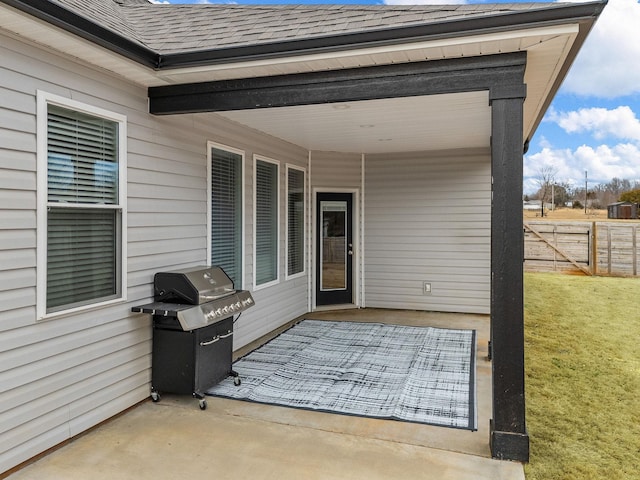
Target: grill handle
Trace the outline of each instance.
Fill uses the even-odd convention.
[[[206,301],[210,301],[218,299],[228,295],[231,293],[235,293],[235,289],[224,288],[223,292],[222,293],[210,294],[200,293],[199,297],[203,299]]]
[[[217,342],[222,339],[228,338],[229,337],[233,335],[233,331],[229,330],[227,334],[215,336],[211,340],[204,342],[200,342],[200,346],[207,346]]]

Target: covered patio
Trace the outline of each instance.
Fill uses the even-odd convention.
[[[199,410],[196,401],[186,396],[165,395],[158,404],[145,401],[8,477],[12,480],[40,478],[69,480],[91,478],[96,480],[118,478],[154,479],[199,477],[215,473],[216,478],[227,479],[249,478],[262,479],[357,479],[422,478],[427,474],[432,478],[466,480],[522,480],[524,475],[521,463],[494,461],[486,440],[491,416],[491,370],[486,348],[489,332],[489,317],[484,315],[444,314],[399,310],[370,309],[348,310],[307,314],[304,318],[333,320],[387,322],[405,325],[476,329],[478,334],[477,369],[478,432],[403,422],[324,413],[218,398],[208,397],[209,407],[204,411]],[[235,353],[245,354],[278,332],[274,332]]]
[[[0,80],[10,106],[1,134],[12,141],[1,171],[12,185],[1,210],[11,235],[0,243],[8,265],[3,273],[2,376],[0,440],[0,471],[8,470],[126,410],[124,415],[14,476],[19,479],[59,470],[58,478],[113,476],[156,478],[171,470],[181,478],[213,469],[234,478],[314,478],[304,469],[316,465],[319,478],[392,478],[412,464],[418,472],[441,468],[439,478],[519,478],[522,466],[491,459],[529,461],[529,440],[525,418],[523,289],[522,155],[606,2],[403,6],[309,6],[163,5],[140,0],[0,0],[0,50],[7,65]],[[220,265],[239,289],[251,291],[256,306],[234,319],[233,347],[239,355],[301,318],[346,319],[477,329],[478,432],[253,405],[211,398],[204,413],[188,399],[166,396],[158,406],[145,402],[151,386],[152,318],[131,313],[133,306],[150,302],[155,274],[198,265]],[[343,259],[339,283],[324,277],[325,265]],[[93,226],[99,210],[109,221],[109,230],[85,228],[76,217]],[[340,256],[323,257],[326,239],[340,241]],[[88,136],[89,151],[110,152],[93,156],[73,147]],[[105,265],[85,261],[77,241]],[[87,128],[95,122],[109,126],[106,136]],[[317,454],[318,441],[326,446],[326,454]],[[87,185],[87,200],[76,195]],[[65,125],[61,145],[56,130]],[[65,276],[69,264],[78,272]]]

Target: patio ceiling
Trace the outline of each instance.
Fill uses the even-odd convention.
[[[443,150],[454,148],[489,147],[491,112],[487,91],[428,96],[365,101],[342,104],[328,104],[226,112],[220,114],[229,119],[311,150],[365,153],[382,153],[406,151]],[[462,58],[476,55],[527,51],[527,65],[525,76],[527,95],[524,106],[524,125],[523,138],[530,138],[538,125],[540,112],[546,110],[546,104],[577,36],[578,28],[575,24],[510,33],[514,38],[507,38],[505,34],[458,39],[447,46],[440,41],[418,47],[414,45],[405,46],[406,50],[333,59],[332,68],[350,68],[356,63],[360,66],[376,65],[385,55],[388,63],[399,63],[403,60]],[[203,69],[193,69],[183,74],[190,78],[202,80]],[[287,73],[297,73],[290,64],[284,67]],[[175,81],[175,75],[166,71],[171,79]],[[216,77],[221,73],[216,68]],[[325,68],[330,65],[325,61]]]
[[[362,153],[374,154],[407,151],[442,150],[461,148],[488,147],[491,128],[491,116],[487,91],[451,94],[327,104],[225,112],[220,114],[231,120],[303,147],[307,150]]]

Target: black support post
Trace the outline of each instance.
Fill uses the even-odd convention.
[[[492,172],[491,249],[491,340],[493,387],[493,416],[490,427],[491,452],[494,458],[527,462],[529,458],[529,440],[525,420],[524,324],[523,299],[523,248],[524,242],[522,216],[523,105],[525,93],[525,85],[514,88],[496,88],[491,90],[490,99],[492,110],[492,139],[491,144]]]

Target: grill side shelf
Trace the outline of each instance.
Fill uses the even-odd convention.
[[[161,302],[155,302],[147,304],[131,307],[131,312],[136,313],[145,313],[155,315],[171,317],[177,317],[178,312],[186,309],[193,308],[193,305],[185,304],[176,304]]]

